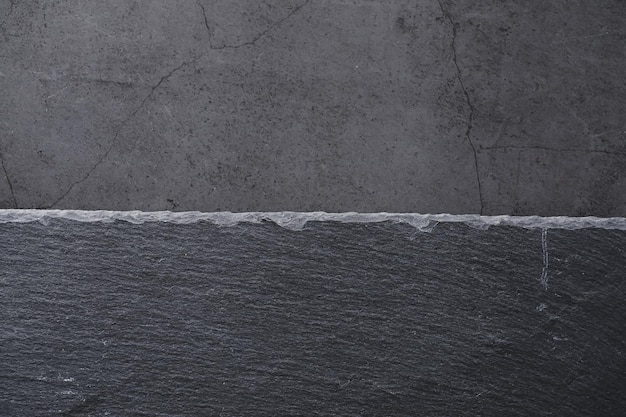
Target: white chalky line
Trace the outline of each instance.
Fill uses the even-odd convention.
[[[541,233],[542,250],[543,264],[542,271],[540,279],[540,282],[543,288],[546,289],[548,288],[548,273],[549,257],[548,252],[547,233],[547,229],[543,229]]]

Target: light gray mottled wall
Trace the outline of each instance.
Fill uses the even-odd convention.
[[[46,208],[235,211],[260,210],[397,211],[503,214],[626,215],[626,55],[625,38],[626,2],[617,0],[583,1],[487,1],[206,0],[0,1],[0,208]]]

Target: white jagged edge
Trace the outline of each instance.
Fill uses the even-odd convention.
[[[591,217],[567,217],[515,216],[502,215],[494,216],[438,214],[394,213],[359,213],[355,212],[329,213],[320,211],[314,212],[295,212],[291,211],[275,212],[200,212],[196,211],[182,212],[158,211],[153,212],[135,211],[38,210],[34,209],[0,209],[0,223],[18,223],[39,222],[46,224],[52,219],[66,219],[81,222],[105,222],[124,221],[135,224],[141,224],[147,222],[166,222],[178,224],[187,224],[203,221],[208,221],[221,226],[230,226],[242,223],[259,223],[263,221],[271,221],[282,227],[292,230],[302,230],[309,221],[357,223],[371,223],[388,221],[408,224],[421,231],[429,232],[439,223],[463,223],[478,229],[486,229],[492,226],[512,226],[536,229],[567,229],[571,230],[589,228],[626,230],[626,218],[620,217],[605,218]]]

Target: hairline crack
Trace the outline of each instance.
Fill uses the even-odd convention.
[[[465,137],[472,151],[473,156],[477,187],[480,206],[480,214],[483,215],[484,204],[482,186],[478,158],[478,152],[476,147],[471,138],[471,132],[473,127],[474,111],[474,107],[461,75],[461,70],[458,62],[456,46],[457,30],[457,24],[443,6],[441,0],[437,0],[444,19],[448,20],[452,28],[452,32],[451,47],[453,55],[453,60],[456,70],[457,79],[464,95],[469,112],[467,119],[467,125],[465,133]]]
[[[7,182],[9,187],[13,202],[16,209],[19,208],[13,185],[9,175],[5,164],[4,155],[1,151],[0,154],[0,163],[2,167]]]
[[[275,28],[281,26],[284,22],[288,20],[297,13],[312,0],[305,0],[304,2],[294,8],[284,17],[275,22],[255,36],[251,40],[242,42],[238,44],[228,44],[217,47],[210,46],[210,49],[214,50],[237,49],[246,46],[250,46],[255,45],[257,41],[258,41]],[[206,14],[204,14],[205,21],[206,23]],[[201,6],[204,13],[204,7]],[[207,25],[207,31],[209,28],[207,23]]]
[[[161,77],[159,81],[155,84],[134,111],[120,123],[109,145],[106,150],[85,175],[80,179],[72,183],[65,192],[46,208],[51,209],[64,199],[72,191],[74,187],[86,181],[92,174],[108,157],[119,140],[122,129],[126,126],[146,104],[160,86],[176,72],[183,68],[185,66],[196,62],[202,56],[200,56],[189,61],[185,61],[181,64],[173,69],[167,74]]]
[[[139,105],[128,117],[124,119],[116,130],[114,135],[109,145],[103,154],[82,178],[72,183],[64,193],[51,204],[45,208],[51,209],[64,199],[76,186],[86,181],[99,166],[106,160],[118,141],[122,130],[126,124],[132,120],[136,115],[145,105],[159,87],[176,72],[185,66],[199,61],[207,53],[205,52],[190,61],[185,61],[173,69],[167,74],[161,77],[159,81],[152,87],[150,92],[146,95]],[[218,47],[214,47],[209,42],[209,50],[237,49],[245,46],[249,46],[253,45],[273,29],[280,26],[298,12],[312,0],[306,0],[302,3],[293,9],[284,17],[275,22],[248,41],[243,42],[239,44],[225,45]],[[205,8],[202,3],[198,0],[197,3],[202,9],[204,24],[210,37],[210,29]]]

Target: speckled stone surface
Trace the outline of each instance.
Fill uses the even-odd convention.
[[[473,1],[221,0],[1,1],[0,6],[0,207],[101,209],[274,211],[283,210],[451,212],[458,213],[626,216],[626,71],[625,33],[626,5],[623,1]]]

